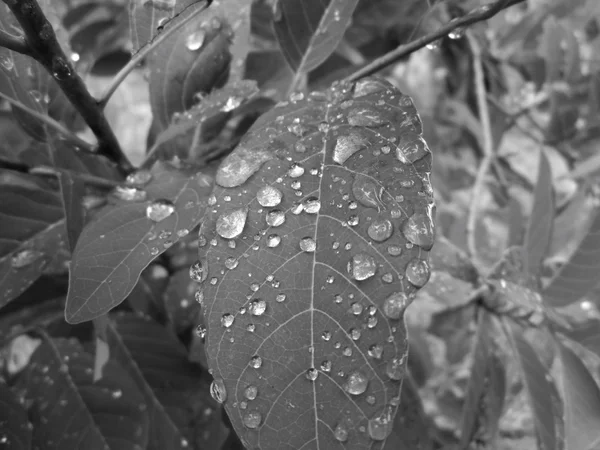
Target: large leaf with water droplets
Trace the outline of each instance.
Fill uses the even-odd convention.
[[[274,30],[281,49],[287,61],[297,76],[308,72],[314,69],[324,62],[335,50],[341,40],[359,0],[278,0],[274,20]]]
[[[39,178],[9,171],[0,171],[0,307],[19,296],[23,292],[41,276],[45,268],[58,256],[66,252],[66,232],[62,201],[60,195]]]
[[[130,187],[120,191],[130,199],[108,206],[85,227],[77,243],[72,259],[65,317],[68,322],[77,323],[93,319],[105,313],[122,302],[136,285],[141,272],[158,256],[197,225],[201,217],[212,182],[211,178],[200,173],[190,174],[163,164],[156,164],[151,174],[152,178],[143,188],[137,189]]]
[[[433,202],[429,178],[431,154],[421,135],[421,123],[411,100],[385,81],[369,78],[355,84],[341,83],[327,91],[295,96],[261,116],[236,148],[224,161],[216,174],[216,185],[201,225],[198,280],[203,285],[205,322],[208,328],[206,347],[208,360],[235,431],[249,448],[273,449],[292,448],[342,448],[342,441],[356,449],[381,448],[391,430],[406,366],[407,346],[403,312],[417,290],[429,280],[428,253],[434,241],[432,216]]]
[[[31,447],[31,437],[32,433],[29,424],[27,412],[14,393],[9,389],[7,385],[2,382],[0,384],[0,442],[6,450],[29,450]]]
[[[93,381],[94,358],[79,343],[62,339],[48,340],[38,347],[26,369],[19,379],[17,386],[24,392],[26,402],[30,405],[29,416],[33,423],[33,447],[54,450],[74,449],[79,450],[133,450],[145,448],[148,441],[149,423],[144,398],[133,381],[121,366],[111,360],[104,366],[103,377],[99,380]]]

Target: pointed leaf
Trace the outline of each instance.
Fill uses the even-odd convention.
[[[578,356],[564,344],[560,344],[560,348],[564,402],[565,426],[565,442],[567,450],[592,450],[600,447],[600,430],[597,426],[600,422],[600,390],[596,382],[586,367]]]
[[[74,177],[68,172],[62,170],[59,174],[60,191],[62,199],[63,208],[66,221],[66,226],[69,248],[72,253],[74,249],[77,241],[85,223],[85,211],[83,205],[83,197],[85,193],[85,187],[83,181],[79,178]]]
[[[407,357],[404,309],[416,291],[429,280],[428,252],[433,243],[433,201],[429,178],[431,154],[420,134],[422,126],[411,100],[385,81],[369,77],[355,84],[342,83],[325,92],[314,92],[306,97],[296,94],[258,119],[235,150],[221,164],[200,231],[200,261],[194,274],[203,287],[205,320],[208,328],[206,347],[210,369],[227,400],[225,405],[233,427],[247,447],[263,449],[298,448],[340,448],[340,438],[355,448],[370,448],[374,439],[384,441],[391,431]],[[244,391],[249,387],[258,391],[256,397]],[[358,433],[361,426],[370,432]]]
[[[203,212],[212,180],[201,173],[190,175],[164,165],[157,165],[153,172],[153,178],[145,187],[148,201],[138,203],[126,202],[109,206],[85,227],[79,239],[72,260],[65,316],[68,323],[77,323],[89,320],[107,312],[122,302],[136,285],[141,272],[160,254],[197,225]]]
[[[29,365],[17,384],[25,393],[25,399],[32,405],[29,412],[33,422],[33,436],[34,448],[42,448],[46,450],[62,450],[66,449],[83,450],[121,450],[145,448],[148,439],[149,423],[143,397],[134,383],[120,366],[111,360],[106,364],[103,378],[93,383],[94,358],[76,342],[63,339],[45,341],[35,352]]]
[[[29,450],[31,447],[32,434],[27,413],[23,405],[19,401],[16,395],[10,390],[6,384],[0,381],[0,443],[5,450]]]
[[[552,233],[554,217],[554,199],[551,168],[544,150],[540,150],[540,158],[537,181],[534,192],[533,199],[533,207],[526,232],[524,244],[526,260],[526,267],[529,273],[534,276],[538,275],[547,252]]]
[[[359,0],[279,0],[276,7],[274,29],[281,49],[288,63],[297,76],[307,73],[322,64],[334,51],[341,40]]]
[[[207,448],[202,442],[204,434],[218,433],[220,428],[219,406],[208,396],[208,385],[202,378],[199,368],[188,362],[186,350],[172,333],[161,325],[146,318],[131,314],[117,314],[108,330],[111,353],[135,382],[144,397],[150,419],[149,450],[197,448]]]
[[[543,292],[543,296],[549,305],[556,307],[563,307],[573,303],[579,300],[598,284],[598,274],[600,270],[600,210],[596,210],[594,218],[587,232],[568,262],[562,267]]]

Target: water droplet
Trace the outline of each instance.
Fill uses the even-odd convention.
[[[279,210],[273,210],[269,212],[268,212],[266,216],[266,222],[269,226],[273,227],[277,227],[282,225],[285,221],[285,214],[283,211]]]
[[[117,389],[111,393],[111,397],[115,399],[118,399],[122,397],[123,393],[123,391],[119,389]]]
[[[238,237],[242,232],[245,226],[248,213],[248,208],[240,208],[222,214],[218,218],[216,224],[216,231],[222,238],[231,239]]]
[[[335,427],[334,432],[334,436],[337,441],[342,442],[346,442],[348,438],[348,432],[347,428],[343,425],[339,424]]]
[[[370,108],[357,108],[352,110],[348,114],[348,123],[352,126],[357,126],[376,127],[384,125],[390,122],[378,112]]]
[[[280,236],[275,234],[272,234],[267,237],[267,246],[271,248],[274,248],[278,246],[281,242],[281,238]]]
[[[200,49],[203,45],[205,41],[206,35],[206,31],[201,29],[196,31],[186,37],[185,41],[185,45],[188,50],[192,51],[196,51]]]
[[[377,265],[374,258],[369,255],[362,253],[360,253],[353,256],[351,261],[348,264],[348,271],[352,278],[358,281],[362,281],[367,279],[371,277],[376,273]]]
[[[286,300],[286,294],[280,293],[276,295],[276,301],[280,303]]]
[[[223,327],[227,328],[231,327],[234,322],[235,318],[232,314],[228,313],[225,313],[221,318],[221,323]]]
[[[258,389],[257,387],[253,385],[249,385],[244,391],[244,397],[248,400],[255,400],[258,394]]]
[[[367,377],[361,371],[356,371],[349,374],[347,379],[343,387],[345,391],[352,395],[359,395],[365,392],[367,388],[369,381]]]
[[[274,157],[271,152],[254,148],[250,149],[238,146],[235,151],[229,154],[220,165],[215,178],[216,183],[221,186],[226,188],[239,186],[251,177],[266,161],[270,160]]]
[[[311,368],[306,371],[306,378],[311,381],[315,381],[317,379],[318,375],[318,370],[314,368]]]
[[[448,37],[453,40],[457,40],[462,38],[465,32],[465,30],[463,27],[459,27],[448,33]]]
[[[348,225],[353,227],[359,224],[359,217],[356,215],[351,215],[348,220],[347,223]]]
[[[225,104],[221,107],[221,111],[224,112],[228,112],[232,111],[237,108],[241,105],[244,99],[241,97],[234,96],[230,96],[227,100]]]
[[[295,92],[290,94],[289,99],[292,103],[303,100],[304,98],[304,94],[301,92]]]
[[[251,429],[255,429],[258,428],[262,420],[262,416],[260,412],[256,411],[251,411],[244,414],[243,418],[243,422],[246,427]]]
[[[390,238],[393,232],[393,225],[389,220],[385,219],[381,219],[372,221],[368,228],[367,232],[370,238],[378,242],[382,242]]]
[[[146,216],[154,222],[160,222],[172,215],[175,211],[175,206],[171,201],[164,199],[160,199],[154,201],[147,206],[146,211]]]
[[[390,405],[386,405],[382,411],[378,413],[372,418],[368,422],[368,433],[371,438],[376,441],[382,441],[386,439],[392,431],[393,427],[393,409]]]
[[[313,238],[309,237],[305,237],[300,240],[299,245],[301,250],[305,252],[310,253],[314,252],[316,249],[316,243]]]
[[[387,363],[386,368],[386,373],[388,377],[392,380],[399,381],[403,379],[406,371],[405,368],[405,358],[396,358],[398,357],[392,359]]]
[[[322,334],[322,339],[325,341],[329,341],[331,339],[331,335],[332,336],[330,331],[324,331]]]
[[[310,197],[305,200],[305,201],[303,205],[303,208],[306,213],[311,214],[315,214],[319,212],[321,205],[320,200],[316,197]]]
[[[353,327],[350,331],[350,335],[352,339],[352,340],[356,341],[360,339],[361,335],[361,333],[360,329],[354,328]]]
[[[420,258],[415,258],[409,262],[406,268],[406,277],[408,281],[412,284],[417,287],[422,287],[428,282],[430,275],[430,269],[428,263],[424,260],[418,259]]]
[[[400,141],[397,145],[396,154],[398,160],[405,164],[412,164],[426,156],[430,151],[424,140],[419,134],[410,131],[402,134]]]
[[[383,306],[383,312],[387,318],[396,320],[401,318],[408,304],[408,299],[407,295],[403,292],[395,292],[385,299]]]
[[[357,152],[367,147],[367,140],[357,133],[351,132],[350,134],[338,137],[334,150],[333,157],[334,163],[343,164],[353,155]]]
[[[363,175],[357,175],[352,186],[352,191],[357,201],[367,207],[374,208],[378,208],[381,203],[380,197],[383,190],[383,187],[378,187],[375,181],[368,177]]]
[[[376,359],[381,359],[381,358],[383,354],[383,346],[380,344],[373,344],[369,347],[368,351],[368,355],[373,358]]]
[[[370,316],[367,321],[367,324],[368,328],[372,329],[375,328],[378,322],[378,321],[377,317],[373,316]]]
[[[142,187],[149,183],[152,178],[151,172],[144,170],[139,170],[127,176],[126,180],[126,184],[132,186],[138,187]]]
[[[204,339],[206,335],[206,327],[205,327],[202,325],[198,325],[196,328],[196,336],[201,339]]]
[[[273,207],[278,205],[281,203],[283,196],[282,192],[278,189],[272,186],[264,186],[258,191],[257,196],[257,200],[260,205],[264,207]]]
[[[415,213],[402,224],[402,232],[408,241],[425,249],[428,250],[432,248],[435,238],[433,228],[433,222],[429,214]]]
[[[257,327],[253,324],[251,323],[247,325],[246,330],[249,332],[254,332],[256,328]]]
[[[351,310],[352,314],[357,316],[363,313],[363,305],[360,303],[356,302],[351,304]]]
[[[256,355],[252,357],[249,364],[250,366],[256,369],[259,369],[262,365],[262,359],[260,356]]]
[[[332,362],[328,360],[323,360],[320,366],[320,369],[324,372],[328,373],[331,371],[332,367]]]
[[[392,283],[394,278],[392,273],[388,272],[388,273],[383,274],[381,278],[384,283],[388,284]]]
[[[25,249],[15,253],[11,259],[11,266],[16,269],[20,269],[28,266],[32,264],[45,255],[40,252],[29,249]]]
[[[199,283],[203,283],[206,279],[208,275],[208,271],[206,265],[201,262],[203,261],[198,260],[190,266],[189,275],[192,281]]]
[[[187,229],[181,229],[176,232],[178,233],[176,233],[179,238],[182,238],[188,235],[189,234],[189,230]]]
[[[345,347],[342,352],[343,355],[348,357],[352,356],[353,352],[352,348],[348,347]]]
[[[210,393],[213,399],[219,403],[224,403],[227,398],[227,391],[223,380],[219,378],[215,378],[212,382],[210,386]]]
[[[388,246],[387,250],[389,255],[394,256],[400,256],[402,252],[402,248],[400,246],[392,245],[393,246]]]
[[[0,65],[5,69],[8,71],[12,70],[14,66],[14,62],[12,58],[8,56],[2,55],[0,55]]]
[[[288,171],[288,175],[292,178],[297,178],[303,175],[305,171],[304,167],[299,164],[295,163],[294,162]]]
[[[249,313],[255,316],[259,316],[263,315],[266,310],[267,305],[265,301],[261,299],[257,299],[257,300],[252,301],[249,306]]]
[[[355,98],[383,91],[385,88],[383,84],[379,81],[372,78],[365,78],[356,82],[355,85],[353,97]]]
[[[225,260],[224,264],[227,269],[232,270],[236,268],[238,266],[239,262],[235,257],[229,257]]]
[[[54,78],[60,81],[66,79],[72,75],[72,71],[70,63],[65,59],[61,56],[55,56],[52,60],[52,71]]]

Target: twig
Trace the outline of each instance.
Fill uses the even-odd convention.
[[[479,262],[475,233],[476,224],[479,214],[480,196],[483,191],[483,187],[486,176],[494,160],[494,148],[489,109],[488,108],[481,49],[475,37],[470,32],[466,34],[472,49],[473,57],[473,66],[475,78],[475,85],[479,117],[482,126],[483,142],[483,159],[477,173],[472,192],[473,192],[468,214],[467,225],[467,245],[470,253],[474,260]]]
[[[92,153],[96,153],[94,150],[92,145],[75,134],[62,125],[60,122],[56,121],[49,116],[40,113],[26,106],[20,102],[0,92],[0,98],[2,98],[12,105],[12,106],[22,110],[35,117],[47,126],[54,129],[64,137],[74,142],[85,151]]]
[[[87,89],[82,79],[76,72],[58,42],[53,29],[36,0],[2,0],[10,9],[21,26],[25,34],[25,38],[33,57],[50,72],[66,96],[83,118],[97,138],[99,143],[98,152],[119,164],[120,168],[126,172],[132,171],[133,167],[121,149],[114,133],[96,102]]]
[[[78,178],[88,185],[103,189],[112,189],[119,185],[119,183],[115,181],[79,172],[72,175]],[[36,175],[54,177],[59,177],[61,170],[50,166],[37,166],[30,169],[28,173]],[[66,173],[71,171],[65,170]]]
[[[454,19],[439,29],[433,32],[399,47],[377,59],[347,77],[345,81],[354,81],[377,72],[407,55],[416,51],[437,40],[446,36],[451,32],[459,28],[463,28],[484,20],[491,18],[502,10],[526,0],[497,0],[494,4],[479,7],[459,18]]]
[[[3,30],[0,30],[0,46],[19,53],[26,55],[31,56],[31,51],[24,38],[12,35]]]
[[[207,2],[203,8],[198,8],[172,26],[169,26],[177,16],[173,17],[169,23],[165,27],[154,39],[150,41],[137,52],[131,59],[117,74],[112,80],[110,84],[102,95],[98,103],[100,109],[104,109],[111,97],[122,82],[133,69],[140,64],[143,59],[161,43],[175,32],[195,18],[200,13],[204,11],[210,2]],[[179,15],[180,15],[186,10],[184,9]]]

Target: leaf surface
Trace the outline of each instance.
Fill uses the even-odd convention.
[[[341,40],[359,0],[278,0],[274,20],[274,30],[281,49],[288,63],[297,76],[308,72],[314,69],[324,62],[334,51]]]
[[[156,164],[152,174],[152,178],[144,188],[147,201],[139,202],[123,202],[109,206],[85,227],[79,239],[72,260],[65,316],[69,323],[77,323],[93,319],[105,313],[123,301],[136,285],[141,272],[153,260],[197,225],[201,217],[211,185],[211,179],[201,173],[189,174],[166,165]]]
[[[296,94],[258,119],[231,155],[226,158],[216,173],[216,185],[201,225],[197,279],[203,286],[205,322],[208,328],[206,347],[209,364],[234,428],[247,447],[266,449],[297,448],[381,448],[390,433],[406,368],[407,350],[404,311],[415,292],[429,280],[428,252],[433,243],[433,200],[429,178],[431,154],[421,135],[421,123],[411,100],[385,81],[370,77],[355,84],[343,83],[323,93]],[[356,431],[365,426],[366,433]]]
[[[84,351],[80,344],[62,339],[46,341],[39,346],[18,384],[25,391],[25,399],[31,403],[29,414],[33,421],[33,447],[51,450],[95,450],[116,449],[123,450],[145,448],[148,438],[148,414],[145,410],[144,399],[135,385],[124,370],[113,361],[109,361],[104,368],[104,374],[100,380],[93,382],[94,357]]]
[[[29,424],[29,420],[27,412],[14,393],[10,390],[8,386],[2,382],[0,385],[0,442],[5,450],[29,450],[31,447],[32,433]]]
[[[62,170],[59,174],[60,193],[62,200],[63,208],[66,224],[67,237],[70,251],[73,251],[80,234],[85,224],[85,211],[83,205],[83,196],[85,193],[85,187],[83,181],[79,178],[73,176],[68,172]]]

